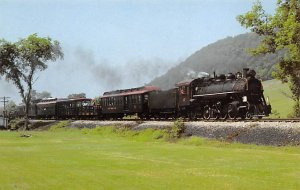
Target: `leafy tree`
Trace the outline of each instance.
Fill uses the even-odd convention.
[[[92,98],[92,103],[96,105],[99,105],[101,101],[101,97],[99,95],[97,98],[96,96],[93,100]]]
[[[48,37],[40,37],[36,34],[33,34],[24,39],[21,39],[15,43],[9,42],[4,39],[0,40],[0,75],[5,76],[6,80],[13,82],[17,88],[25,105],[25,129],[29,128],[28,127],[28,117],[29,107],[31,99],[31,94],[33,83],[36,79],[35,78],[35,74],[39,71],[44,71],[47,67],[47,61],[54,61],[59,58],[63,58],[63,54],[59,42],[52,39]]]
[[[4,113],[4,107],[0,107],[0,116],[6,115],[7,116],[11,115],[16,109],[17,106],[14,101],[10,100],[6,105],[5,109],[6,113]]]
[[[36,90],[32,90],[31,93],[31,100],[36,100],[46,98],[51,98],[51,93],[46,91],[38,92]]]
[[[77,93],[68,95],[68,98],[86,98],[86,94],[84,93],[80,93],[76,94]]]
[[[277,8],[274,15],[269,15],[265,13],[260,1],[257,1],[253,6],[251,11],[237,17],[237,19],[241,24],[243,26],[263,37],[263,38],[260,44],[256,49],[252,49],[251,52],[253,55],[273,53],[280,51],[286,51],[285,55],[281,57],[276,71],[274,75],[283,82],[288,82],[293,95],[293,100],[295,101],[294,114],[296,117],[300,117],[300,0],[277,0]]]
[[[6,106],[6,110],[8,114],[14,112],[15,111],[17,106],[15,102],[11,100],[10,100]]]

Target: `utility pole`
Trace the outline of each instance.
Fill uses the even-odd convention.
[[[8,103],[8,99],[11,97],[7,97],[3,96],[5,97],[0,97],[0,102],[3,103],[4,107],[3,114],[3,123],[5,128],[7,128],[7,124],[8,120],[6,117],[6,103]]]

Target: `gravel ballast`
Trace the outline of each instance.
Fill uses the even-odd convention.
[[[232,123],[216,122],[212,123],[202,122],[190,122],[185,124],[186,128],[185,132],[189,135],[202,136],[202,137],[213,138],[244,143],[251,143],[265,145],[278,145],[276,146],[285,145],[300,145],[300,123],[294,123],[272,122],[236,122]]]
[[[185,122],[185,132],[184,132],[186,136],[197,136],[222,140],[233,142],[250,143],[252,144],[281,146],[286,145],[300,145],[300,123],[282,122],[202,122]],[[78,121],[74,121],[71,123],[71,127],[84,128],[93,128],[97,126],[126,126],[131,128],[134,130],[140,130],[148,128],[163,129],[172,127],[173,122],[165,121],[146,121],[142,122],[130,121],[87,121],[82,120]]]

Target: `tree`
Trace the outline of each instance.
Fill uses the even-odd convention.
[[[284,50],[285,54],[278,63],[277,69],[274,76],[284,82],[288,82],[292,93],[292,97],[295,102],[294,111],[294,117],[300,117],[300,42],[300,0],[277,0],[277,8],[274,15],[269,15],[265,13],[260,1],[257,1],[253,6],[251,11],[237,17],[237,19],[241,24],[243,26],[258,34],[263,38],[260,44],[257,48],[251,50],[251,54],[255,55],[273,53]]]
[[[80,93],[76,94],[77,93],[68,95],[68,98],[71,98],[69,99],[74,98],[86,98],[86,94],[84,93]]]
[[[10,100],[6,106],[6,110],[9,115],[11,115],[9,114],[15,111],[17,106],[15,102],[11,100]]]
[[[5,107],[5,109],[4,111],[4,107],[0,107],[0,116],[9,116],[15,111],[17,106],[14,101],[10,100],[10,102],[9,100]],[[3,112],[5,111],[5,113]]]
[[[92,98],[92,104],[99,105],[101,101],[101,97],[99,95],[97,98],[96,96],[93,100]]]
[[[59,42],[48,37],[40,37],[36,34],[33,34],[24,39],[21,39],[15,43],[9,42],[4,39],[0,40],[0,75],[5,76],[7,81],[12,81],[19,91],[21,98],[25,105],[25,131],[28,127],[28,115],[31,98],[31,94],[33,83],[36,80],[35,75],[38,71],[42,71],[46,69],[48,61],[55,61],[59,58],[63,59],[63,54]]]
[[[51,93],[46,91],[38,92],[36,90],[32,90],[31,93],[31,100],[34,101],[32,100],[37,100],[45,98],[51,98]]]

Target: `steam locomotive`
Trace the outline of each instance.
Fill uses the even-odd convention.
[[[242,73],[223,75],[209,77],[209,76],[178,82],[174,88],[167,90],[162,90],[155,86],[145,86],[137,88],[125,89],[107,92],[102,95],[97,103],[91,99],[87,98],[67,99],[59,99],[55,98],[39,100],[31,104],[29,110],[29,117],[43,119],[121,119],[127,115],[132,115],[136,114],[140,119],[166,119],[183,117],[184,118],[189,118],[193,120],[202,119],[208,120],[213,119],[220,119],[224,120],[229,119],[233,120],[238,118],[245,119],[260,118],[267,116],[271,113],[271,106],[266,100],[263,94],[263,87],[261,81],[255,78],[255,71],[244,68]],[[24,116],[24,106],[21,105],[16,112],[18,116]]]

